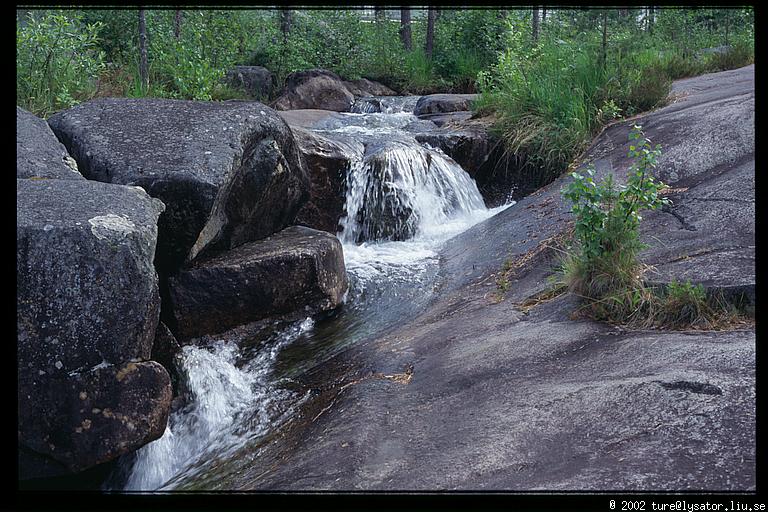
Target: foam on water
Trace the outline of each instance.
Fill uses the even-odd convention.
[[[270,379],[273,363],[282,348],[313,328],[314,322],[310,317],[302,322],[298,322],[279,334],[274,342],[262,349],[256,357],[242,365],[238,363],[241,356],[240,348],[232,341],[220,340],[208,347],[186,346],[182,349],[182,370],[190,396],[190,403],[183,409],[172,414],[163,437],[138,450],[126,484],[125,490],[152,490],[172,486],[171,480],[188,470],[204,464],[214,458],[220,459],[232,453],[249,440],[264,434],[286,411],[273,407],[276,402],[286,404],[297,398],[288,391],[277,387]]]
[[[339,347],[355,341],[357,336],[371,335],[378,325],[387,321],[379,307],[389,308],[397,315],[418,296],[428,293],[438,262],[438,252],[445,241],[511,205],[487,209],[474,181],[458,164],[439,150],[420,144],[408,132],[409,128],[429,121],[420,121],[411,113],[417,97],[379,99],[375,104],[386,113],[340,115],[315,128],[320,133],[332,134],[334,141],[351,163],[347,176],[346,214],[339,235],[351,284],[346,314],[351,315],[344,325],[345,338],[333,342]],[[187,406],[171,415],[164,436],[137,451],[125,489],[139,490],[172,489],[182,480],[194,480],[205,475],[213,462],[237,458],[248,442],[277,428],[306,397],[297,396],[274,376],[275,363],[282,350],[304,335],[312,339],[313,321],[309,318],[294,324],[245,353],[232,341],[222,339],[207,347],[185,346],[182,351],[182,375],[190,396]],[[362,102],[357,109],[368,109],[374,102]]]

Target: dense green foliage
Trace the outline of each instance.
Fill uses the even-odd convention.
[[[480,74],[478,84],[483,94],[477,107],[498,114],[497,129],[509,152],[524,158],[525,164],[537,170],[542,185],[562,173],[606,123],[617,117],[630,116],[662,105],[668,94],[671,80],[702,73],[734,68],[749,64],[754,59],[754,17],[752,9],[662,9],[649,16],[647,9],[569,10],[553,10],[541,24],[539,37],[534,42],[531,31],[531,11],[515,11],[509,14],[505,45],[495,65]],[[730,44],[719,52],[701,50]]]
[[[138,9],[69,9],[21,11],[17,17],[17,103],[43,116],[93,96],[149,96],[194,99],[223,99],[238,97],[238,93],[221,83],[226,71],[234,65],[262,65],[273,71],[280,89],[289,73],[310,68],[330,69],[346,79],[369,78],[379,80],[394,88],[415,94],[442,91],[470,92],[474,90],[477,73],[495,63],[507,27],[496,10],[442,10],[436,27],[434,59],[426,58],[424,51],[426,20],[416,15],[411,22],[413,49],[407,52],[401,43],[399,17],[391,15],[376,21],[365,19],[359,10],[292,10],[290,32],[283,34],[277,9],[205,10],[182,9],[178,19],[176,9],[149,9],[145,11],[148,40],[149,86],[144,89],[139,78]],[[39,69],[40,54],[48,67]],[[46,61],[46,53],[55,57]]]
[[[101,25],[84,23],[81,15],[66,15],[54,12],[38,19],[30,19],[24,28],[17,24],[17,54],[16,67],[17,105],[44,116],[88,98],[95,94],[97,74],[104,68],[104,57],[97,45],[97,34]]]

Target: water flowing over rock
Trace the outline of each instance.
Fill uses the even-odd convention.
[[[85,179],[78,171],[76,162],[67,152],[65,147],[61,144],[45,121],[17,106],[16,111],[16,146],[17,178],[52,179],[75,179],[80,180]]]
[[[346,193],[346,177],[353,162],[361,161],[365,146],[353,141],[321,135],[302,128],[294,127],[293,131],[303,158],[305,167],[310,177],[310,197],[298,213],[295,220],[296,224],[302,225],[335,234],[340,230],[339,221],[343,216]]]
[[[452,216],[486,208],[474,182],[457,164],[439,152],[405,142],[396,141],[369,149],[364,160],[351,168],[348,179],[347,216],[342,222],[344,226],[342,236],[344,240],[359,243],[368,240],[406,240],[416,235],[419,230],[444,223]]]
[[[242,245],[215,257],[200,260],[169,279],[170,292],[177,329],[177,336],[182,339],[224,331],[229,328],[270,316],[298,314],[305,316],[334,308],[341,304],[348,285],[341,244],[337,238],[327,233],[300,226],[292,226],[266,239]]]
[[[49,120],[49,124],[75,157],[83,174],[92,180],[140,186],[166,204],[166,212],[160,217],[157,265],[161,272],[173,271],[183,263],[208,250],[228,248],[268,236],[288,225],[307,196],[308,182],[290,129],[273,110],[257,102],[208,102],[154,99],[103,99],[85,103],[55,115]]]
[[[164,209],[161,202],[148,196],[141,188],[79,180],[37,180],[17,179],[17,347],[19,378],[19,441],[20,447],[44,457],[53,458],[70,471],[81,470],[142,445],[157,436],[157,431],[134,421],[128,432],[116,427],[77,432],[73,422],[87,420],[61,404],[79,404],[71,393],[97,395],[101,403],[112,404],[114,399],[121,403],[121,413],[130,416],[135,412],[129,405],[152,416],[158,425],[167,413],[166,392],[169,377],[161,367],[149,366],[147,377],[124,390],[100,369],[117,367],[131,361],[149,359],[159,314],[158,278],[152,263],[156,246],[158,217]],[[38,464],[26,464],[24,478],[46,476],[35,473]],[[132,401],[120,402],[121,393],[136,393]]]
[[[355,113],[402,113],[400,112],[412,113],[419,98],[418,96],[393,96],[371,95],[357,98],[352,106],[351,111]]]

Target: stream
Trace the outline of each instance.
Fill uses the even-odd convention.
[[[187,345],[182,348],[180,370],[189,398],[184,406],[172,412],[164,436],[123,459],[104,487],[108,490],[144,491],[193,489],[230,490],[231,477],[259,467],[259,456],[264,446],[279,433],[318,392],[304,383],[304,376],[350,346],[364,343],[385,329],[422,311],[434,294],[439,263],[438,252],[443,242],[511,205],[487,209],[474,181],[462,168],[441,151],[417,142],[411,133],[437,128],[431,121],[420,120],[411,113],[419,96],[363,98],[357,101],[352,112],[325,119],[311,129],[343,146],[351,162],[347,176],[346,213],[337,236],[342,243],[350,285],[344,305],[333,313],[294,322],[276,322],[270,332],[246,341],[220,338],[204,346]]]

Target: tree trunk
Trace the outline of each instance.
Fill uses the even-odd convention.
[[[411,8],[402,7],[401,10],[401,20],[400,35],[404,48],[408,51],[412,50],[412,42],[411,19]]]
[[[434,38],[434,31],[436,11],[434,7],[430,6],[428,10],[427,29],[425,47],[425,53],[428,59],[432,59],[433,54]]]
[[[292,26],[292,15],[291,10],[285,7],[280,7],[280,27],[284,42],[286,41],[291,30]]]
[[[653,28],[654,23],[655,11],[653,6],[649,7],[648,8],[648,30],[649,34],[652,34]]]
[[[533,8],[532,11],[532,25],[531,23],[532,31],[532,39],[535,44],[538,40],[539,36],[539,8]]]
[[[140,52],[139,73],[143,91],[146,92],[149,85],[147,46],[147,35],[145,15],[145,9],[139,9],[139,48]]]
[[[547,13],[547,9],[546,8],[542,8],[541,22],[542,24],[545,22]]]
[[[604,71],[606,69],[607,55],[607,10],[603,10],[602,21],[602,38],[601,61],[601,65]]]
[[[180,39],[181,32],[182,14],[182,9],[175,9],[174,28],[174,36],[176,40]]]

